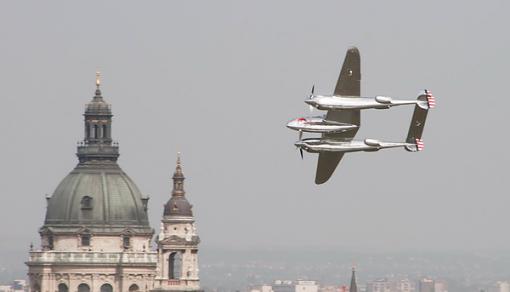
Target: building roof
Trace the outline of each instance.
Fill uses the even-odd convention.
[[[184,177],[181,164],[180,155],[178,155],[176,169],[172,178],[173,180],[173,188],[171,197],[165,205],[164,210],[164,217],[192,217],[192,206],[185,197],[184,184],[185,177]]]
[[[72,227],[93,229],[97,232],[120,232],[127,228],[131,229],[135,232],[150,232],[146,206],[147,199],[143,198],[138,188],[128,175],[121,170],[116,163],[109,165],[102,164],[92,165],[79,165],[62,180],[48,201],[45,223],[45,227],[73,229]]]

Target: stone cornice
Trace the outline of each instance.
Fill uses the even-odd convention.
[[[166,249],[170,248],[177,246],[195,246],[199,244],[200,240],[199,236],[192,236],[190,239],[192,240],[187,240],[184,238],[174,235],[171,236],[166,238],[158,242],[158,246],[162,246]]]

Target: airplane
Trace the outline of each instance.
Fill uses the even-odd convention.
[[[366,139],[362,141],[354,140],[344,140],[315,138],[309,138],[297,141],[294,145],[300,149],[301,156],[303,156],[303,150],[312,153],[319,153],[332,152],[342,154],[348,152],[356,152],[360,151],[371,152],[378,151],[382,149],[402,147],[411,152],[422,151],[424,148],[424,144],[421,138],[428,110],[429,109],[424,109],[417,104],[411,122],[407,138],[405,142],[386,142],[373,139]]]
[[[300,132],[300,141],[295,143],[303,157],[303,150],[313,153],[319,153],[315,180],[315,184],[322,184],[328,181],[346,152],[363,151],[377,151],[384,148],[403,147],[409,151],[419,151],[423,149],[422,132],[428,110],[435,106],[435,99],[427,89],[418,96],[417,100],[409,101],[396,100],[386,97],[378,97],[366,98],[360,97],[360,82],[361,78],[360,67],[360,56],[359,51],[355,46],[347,51],[341,71],[334,91],[332,96],[324,96],[314,95],[312,86],[312,95],[305,102],[319,109],[327,110],[326,116],[322,117],[303,118],[294,120],[288,123],[287,127]],[[372,108],[381,109],[404,104],[415,104],[415,109],[406,142],[381,142],[377,140],[369,139],[362,141],[352,141],[360,127],[360,110]],[[303,132],[323,133],[320,139],[301,139]]]

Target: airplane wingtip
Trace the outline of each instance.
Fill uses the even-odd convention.
[[[323,184],[329,180],[329,177],[325,177],[317,176],[315,178],[315,183],[316,185],[320,185]]]
[[[359,55],[359,50],[356,46],[352,46],[348,48],[347,53],[348,54],[354,54]]]

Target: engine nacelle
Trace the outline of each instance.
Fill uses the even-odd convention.
[[[364,142],[366,145],[371,146],[377,147],[381,146],[380,141],[373,139],[365,139]]]
[[[391,104],[392,100],[392,98],[391,97],[383,96],[376,96],[375,99],[377,102],[384,104]]]

